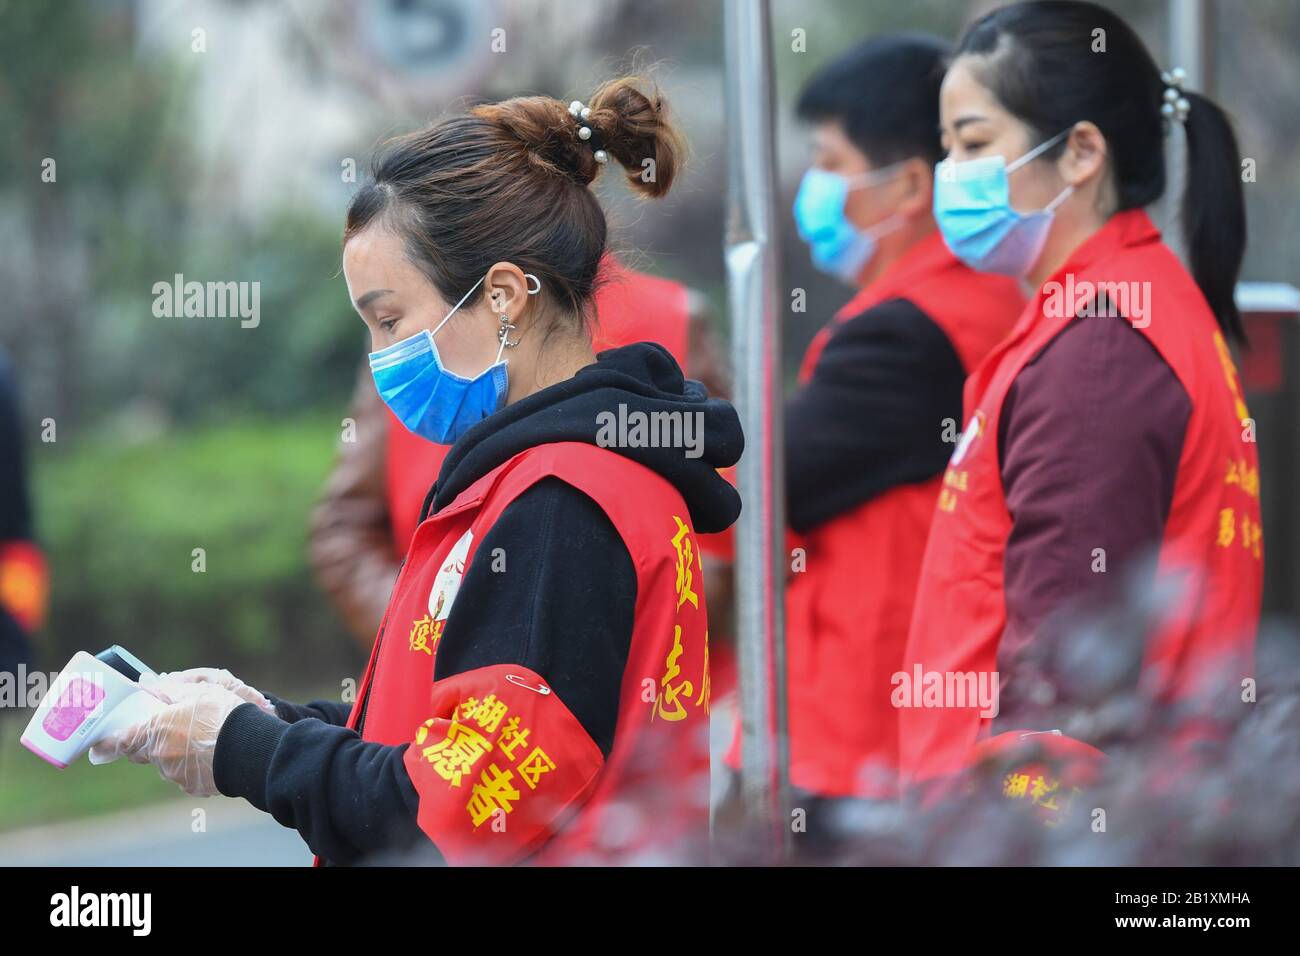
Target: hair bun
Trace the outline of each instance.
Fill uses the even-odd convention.
[[[655,88],[643,92],[639,78],[621,77],[604,83],[592,97],[585,120],[572,116],[566,103],[545,96],[520,97],[476,107],[470,113],[495,124],[527,149],[530,163],[551,173],[566,175],[585,187],[598,176],[603,163],[597,162],[595,152],[598,147],[624,167],[629,185],[642,196],[659,197],[668,192],[684,156],[684,140],[668,117],[666,103]],[[584,125],[595,134],[585,141],[578,133]]]
[[[629,184],[636,191],[649,197],[659,197],[667,193],[684,158],[684,142],[675,124],[669,118],[667,105],[657,88],[642,89],[642,81],[635,77],[620,77],[603,84],[592,97],[588,122],[599,134],[602,148],[624,167]]]
[[[582,185],[590,184],[598,171],[590,149],[578,142],[573,121],[560,101],[542,95],[514,98],[473,108],[470,113],[495,125],[524,150],[529,164],[553,175],[564,175],[575,179]],[[585,150],[587,163],[582,162]]]

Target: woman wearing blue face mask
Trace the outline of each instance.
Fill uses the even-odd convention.
[[[172,706],[95,749],[97,762],[123,754],[151,763],[192,794],[240,796],[299,832],[322,862],[341,864],[377,859],[458,864],[632,862],[697,860],[707,844],[709,664],[707,612],[695,533],[725,530],[739,514],[739,497],[717,470],[735,464],[744,445],[735,410],[685,378],[666,348],[644,342],[593,355],[588,318],[607,235],[604,215],[589,185],[611,158],[625,168],[632,188],[654,198],[667,192],[684,147],[658,95],[625,78],[602,86],[588,106],[532,96],[483,106],[387,144],[349,207],[343,258],[349,294],[372,339],[371,368],[378,393],[405,426],[426,439],[453,445],[431,487],[353,704],[319,701],[303,707],[263,695],[223,672],[201,669],[168,676],[156,689]],[[654,159],[656,176],[643,180],[644,159]]]
[[[888,699],[889,680],[901,665],[917,575],[944,464],[961,418],[961,389],[965,376],[1009,329],[1024,302],[1012,280],[969,270],[946,250],[931,213],[932,166],[940,156],[937,97],[946,44],[931,36],[902,34],[873,37],[828,65],[811,80],[799,99],[798,114],[811,125],[812,161],[794,201],[794,218],[818,268],[854,285],[858,292],[815,338],[804,358],[797,387],[786,405],[787,513],[796,546],[807,555],[807,569],[791,575],[786,595],[791,780],[808,815],[808,837],[799,843],[814,856],[837,843],[836,818],[853,815],[844,802],[891,800],[897,775],[896,714]],[[728,762],[740,766],[739,729]]]
[[[1189,752],[1163,743],[1218,736],[1241,712],[1240,682],[1251,676],[1263,570],[1255,435],[1228,344],[1243,333],[1232,295],[1246,237],[1237,147],[1224,113],[1205,97],[1184,88],[1181,72],[1161,73],[1131,28],[1112,12],[1090,3],[1022,3],[992,12],[969,28],[943,82],[939,107],[949,158],[936,169],[935,215],[948,246],[971,267],[1023,279],[1034,297],[1009,338],[978,369],[965,388],[966,428],[946,472],[925,558],[904,671],[910,675],[997,675],[996,702],[902,705],[900,742],[905,776],[916,784],[952,775],[1021,734],[1090,728],[1064,749],[1099,756],[1117,729],[1094,717],[1099,704],[1123,705],[1125,732],[1149,735],[1164,755]],[[1166,138],[1186,135],[1189,164],[1181,215],[1189,269],[1168,249],[1143,209],[1164,195]],[[1106,640],[1090,648],[1078,623],[1117,598],[1122,587],[1154,605],[1143,625],[1105,629]],[[1051,803],[1049,780],[1035,799]]]

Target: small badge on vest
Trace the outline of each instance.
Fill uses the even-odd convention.
[[[436,576],[428,598],[428,614],[412,622],[408,639],[409,649],[413,652],[420,652],[432,656],[440,639],[448,616],[464,575],[467,557],[473,538],[472,530],[467,530],[451,549]]]

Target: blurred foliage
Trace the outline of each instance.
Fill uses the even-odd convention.
[[[69,425],[104,408],[114,396],[92,394],[82,369],[101,365],[86,352],[82,330],[99,317],[99,306],[118,291],[136,285],[176,248],[185,227],[184,198],[190,166],[184,117],[190,86],[183,74],[161,69],[157,63],[134,63],[131,54],[131,19],[128,7],[96,7],[82,0],[62,4],[4,3],[0,36],[0,136],[8,169],[0,184],[0,213],[9,221],[14,240],[1,271],[11,303],[0,333],[21,369],[32,371],[22,381],[39,411]]]
[[[204,201],[201,186],[230,173],[196,149],[193,111],[202,60],[140,54],[131,4],[98,5],[79,0],[58,4],[0,2],[0,136],[8,169],[0,184],[0,221],[8,222],[16,240],[0,273],[12,300],[0,326],[0,344],[13,353],[33,414],[57,418],[62,431],[96,427],[126,402],[146,405],[170,421],[214,420],[255,411],[279,413],[346,400],[363,344],[362,327],[349,307],[339,270],[341,223],[318,210],[271,203],[250,223],[230,208]],[[158,318],[153,315],[154,283],[175,281],[177,273],[189,281],[259,283],[260,323],[243,328],[238,318]],[[47,158],[56,161],[54,182],[41,179]]]
[[[366,346],[363,323],[353,314],[341,274],[338,228],[307,216],[284,214],[253,230],[230,225],[193,233],[184,256],[174,256],[175,269],[155,273],[106,300],[91,339],[96,360],[93,370],[94,392],[111,398],[127,396],[178,421],[209,422],[256,413],[289,414],[333,402],[342,409]],[[186,281],[243,281],[259,283],[259,324],[244,328],[239,317],[157,318],[153,315],[153,282],[174,283],[178,269]]]
[[[42,524],[52,569],[51,616],[40,651],[45,669],[58,668],[77,649],[93,652],[120,642],[158,671],[205,665],[226,667],[248,681],[285,694],[315,681],[337,686],[365,663],[312,581],[305,556],[309,511],[327,472],[338,433],[337,419],[323,415],[282,421],[236,420],[134,443],[108,434],[42,461],[37,472]],[[205,571],[193,571],[196,548],[204,549]]]

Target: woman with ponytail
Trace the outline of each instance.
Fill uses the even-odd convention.
[[[99,762],[121,754],[152,763],[191,794],[240,796],[300,833],[321,862],[344,864],[380,859],[458,864],[668,862],[697,857],[707,845],[709,667],[707,614],[696,533],[724,531],[740,513],[739,496],[718,470],[736,463],[744,444],[735,410],[688,380],[664,347],[642,342],[592,355],[592,304],[606,242],[606,217],[589,186],[606,165],[621,165],[633,190],[652,198],[669,191],[684,149],[659,95],[627,77],[603,86],[587,105],[531,96],[482,106],[385,145],[347,212],[343,259],[349,294],[372,339],[370,362],[378,393],[408,430],[450,447],[409,547],[354,702],[295,705],[259,693],[225,672],[202,668],[170,675],[156,688],[172,705],[96,749]]]
[[[900,701],[903,777],[913,784],[947,777],[1010,740],[1046,753],[1098,755],[1106,741],[1096,722],[1071,726],[1068,719],[1096,703],[1097,673],[1108,669],[1109,690],[1143,702],[1143,713],[1178,717],[1178,739],[1212,733],[1241,706],[1241,686],[1252,673],[1263,569],[1256,438],[1229,348],[1243,333],[1232,295],[1246,240],[1236,143],[1223,112],[1206,98],[1186,89],[1181,71],[1162,72],[1131,28],[1117,14],[1089,2],[1028,2],[996,9],[968,28],[941,86],[941,128],[948,155],[936,173],[935,216],[951,250],[974,268],[1021,278],[1032,300],[1013,331],[966,383],[964,431],[949,464],[927,548],[909,639],[906,676],[972,675],[993,694],[919,704],[917,692]],[[1165,152],[1169,137],[1185,133],[1189,160],[1181,221],[1189,271],[1166,245],[1144,210],[1166,192]],[[1122,587],[1154,610],[1146,626],[1108,632],[1099,654],[1082,654],[1071,621],[1116,599]]]

